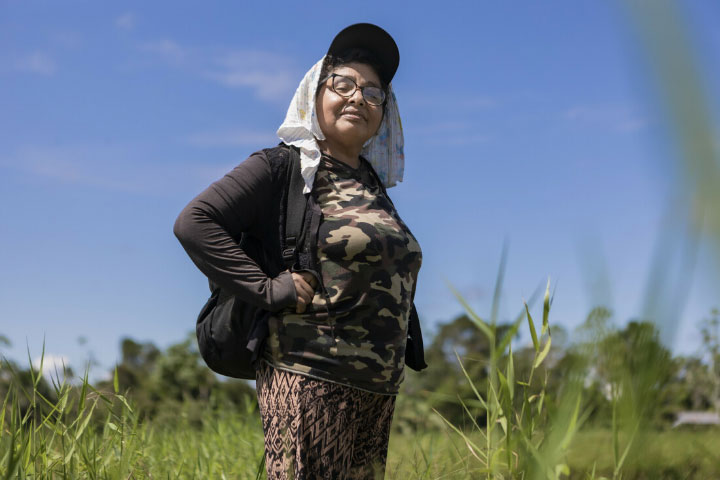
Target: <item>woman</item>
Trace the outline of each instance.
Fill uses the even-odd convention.
[[[320,222],[304,221],[302,239],[311,242],[311,260],[297,261],[294,268],[273,275],[259,266],[234,240],[240,231],[264,241],[264,248],[277,251],[279,190],[275,150],[259,151],[192,201],[176,221],[175,233],[195,263],[210,279],[224,289],[273,313],[267,317],[267,338],[258,363],[256,386],[265,435],[266,467],[269,478],[375,478],[383,475],[395,398],[403,378],[409,325],[418,323],[412,304],[421,257],[420,247],[395,210],[384,189],[402,179],[403,164],[401,123],[390,84],[400,60],[396,44],[387,32],[372,24],[355,24],[343,30],[334,38],[327,55],[303,77],[277,135],[284,143],[276,149],[298,148],[309,209],[319,212]],[[409,335],[416,342],[421,341],[418,329]],[[424,368],[421,354],[414,367]]]

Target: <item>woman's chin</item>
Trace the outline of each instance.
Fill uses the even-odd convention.
[[[368,134],[367,124],[363,122],[353,123],[355,122],[347,122],[344,128],[338,128],[338,133],[348,140],[361,145],[366,142],[369,137],[373,136]]]

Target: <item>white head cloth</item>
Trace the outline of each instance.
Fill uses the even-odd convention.
[[[325,139],[318,122],[316,112],[316,95],[323,58],[308,71],[300,83],[290,104],[284,121],[277,131],[277,136],[286,144],[300,148],[301,172],[305,182],[304,194],[311,191],[320,160],[321,152],[317,141]],[[368,160],[375,170],[386,188],[392,187],[403,179],[404,163],[404,144],[401,121],[394,93],[390,84],[383,119],[377,134],[364,144],[361,155]]]

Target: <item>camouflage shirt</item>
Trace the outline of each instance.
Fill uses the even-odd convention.
[[[317,252],[322,283],[305,313],[298,314],[290,308],[270,318],[265,358],[277,368],[295,371],[310,376],[382,394],[396,394],[403,379],[408,320],[421,261],[421,251],[417,242],[377,183],[364,159],[356,170],[340,161],[324,156],[316,176],[313,192],[322,210],[323,218],[319,228]]]

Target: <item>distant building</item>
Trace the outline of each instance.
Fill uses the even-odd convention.
[[[720,425],[720,414],[717,412],[695,411],[683,411],[677,413],[676,419],[672,426],[674,428],[681,425]]]

